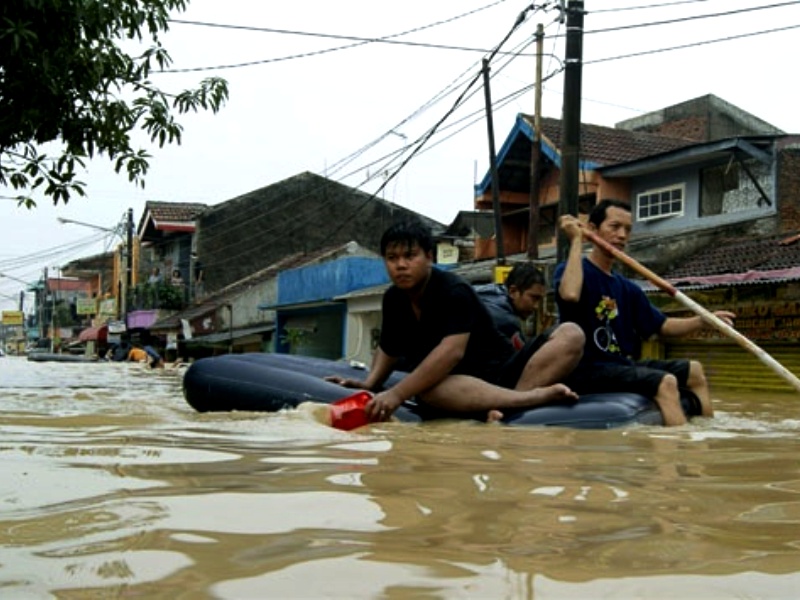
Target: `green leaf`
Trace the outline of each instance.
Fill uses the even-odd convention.
[[[71,195],[85,195],[85,185],[76,179],[78,169],[86,167],[82,158],[104,156],[114,163],[116,172],[126,171],[129,180],[143,187],[151,156],[142,150],[133,151],[130,140],[137,130],[145,131],[157,146],[180,143],[183,129],[174,116],[202,109],[218,112],[228,99],[227,81],[215,77],[201,81],[196,88],[167,95],[148,80],[153,66],[161,70],[171,66],[171,57],[158,38],[168,30],[170,15],[186,9],[187,0],[19,0],[0,4],[0,126],[0,180],[20,190],[44,189],[44,194],[56,203],[67,202]],[[141,40],[149,47],[135,56],[125,51],[120,44],[126,40]],[[19,205],[35,206],[35,202],[26,194],[19,195]],[[54,157],[39,152],[45,143],[56,147]]]

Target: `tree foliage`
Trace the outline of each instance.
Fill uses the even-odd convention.
[[[172,60],[158,37],[168,30],[170,11],[184,11],[189,0],[3,0],[0,4],[0,184],[20,191],[16,199],[30,208],[36,204],[31,196],[36,189],[57,203],[67,203],[72,195],[85,195],[85,184],[76,178],[88,157],[104,156],[111,160],[117,173],[125,172],[130,181],[143,187],[151,156],[146,151],[132,147],[131,134],[142,129],[159,148],[168,143],[180,143],[183,129],[174,116],[201,109],[217,112],[228,98],[227,82],[219,78],[204,79],[197,87],[172,96],[150,83],[151,72],[167,68]],[[132,57],[120,46],[140,44],[145,50]],[[56,149],[54,155],[47,155],[42,146]]]

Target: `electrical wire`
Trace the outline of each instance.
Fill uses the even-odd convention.
[[[386,186],[408,162],[428,142],[439,127],[463,102],[467,94],[476,81],[482,76],[480,71],[467,86],[448,112],[434,126],[404,149],[411,147],[412,151],[390,175],[386,178],[377,191],[367,197],[352,214],[353,218],[367,204],[378,196]],[[327,204],[336,200],[332,199],[321,204],[316,203],[313,211],[309,209],[305,220],[302,214],[295,218],[292,224],[278,223],[274,226],[274,231],[261,231],[262,235],[276,234],[281,238],[291,239],[296,234],[303,231],[315,214]],[[214,264],[229,264],[239,260],[242,256],[235,251],[236,246],[247,244],[247,239],[243,237],[238,241],[231,244],[227,249],[234,251],[232,255],[229,251],[224,258],[217,259]],[[504,39],[497,47],[499,49],[522,23],[531,7],[519,14],[514,25]],[[236,216],[239,221],[239,228],[247,225],[246,219],[241,219],[241,214],[237,212]],[[373,177],[369,177],[357,185],[355,189],[362,189]],[[295,197],[291,202],[296,202],[303,206],[306,195],[302,197]],[[341,229],[342,225],[331,233],[327,239],[331,238]],[[277,210],[285,210],[287,204],[283,203]],[[525,46],[534,43],[532,39],[525,42]],[[231,232],[227,230],[224,234],[226,238]],[[264,219],[264,213],[260,211],[259,215]],[[349,219],[344,219],[341,223],[346,223]],[[381,168],[378,172],[389,170]],[[494,51],[493,56],[501,53]],[[315,194],[316,190],[307,194]],[[249,253],[245,249],[244,254]]]
[[[305,201],[310,197],[317,195],[319,190],[309,190],[307,194],[293,197],[288,204],[292,205],[297,204],[300,212],[294,222],[294,226],[287,229],[285,224],[276,224],[272,230],[263,231],[263,235],[274,235],[286,239],[303,230],[310,217],[334,199],[322,204],[316,204],[313,210],[309,207],[305,207]],[[451,83],[443,90],[405,119],[374,141],[362,148],[371,147],[410,120],[455,91],[455,83]],[[378,174],[386,171],[393,166],[389,164],[384,164],[371,175],[356,185],[354,189],[361,189],[376,178]],[[247,238],[244,236],[232,244],[234,253],[223,259],[225,263],[231,263],[237,260],[239,255],[235,250],[235,245],[247,245]],[[246,228],[249,224],[246,218],[242,218],[241,212],[237,211],[236,215],[231,215],[230,219],[236,219],[237,223],[233,224],[234,228]],[[359,156],[362,153],[358,151],[336,163],[334,171],[338,172],[341,168]],[[355,170],[339,178],[339,183],[360,171],[377,164],[382,159],[378,159],[367,165],[361,165]],[[254,206],[250,209],[254,215],[258,214],[262,220],[271,213],[270,209],[264,210],[259,206]],[[398,157],[416,144],[421,143],[423,136],[391,154]],[[220,231],[219,235],[204,236],[204,240],[211,241],[222,236],[228,237],[232,231],[228,230]],[[519,51],[532,44],[535,40],[529,39],[516,47],[511,54],[516,55]],[[511,58],[506,57],[506,62],[491,74],[493,78],[511,62]],[[278,207],[271,210],[276,212],[286,210],[288,203],[283,203]],[[309,214],[309,218],[304,220],[303,210]],[[465,71],[455,81],[463,79]],[[329,168],[327,179],[332,175]]]
[[[751,32],[703,41],[684,44],[651,50],[647,50],[609,57],[587,60],[582,63],[587,65],[648,55],[685,49],[750,37],[780,32],[800,28],[800,24],[796,24],[755,32]]]
[[[351,44],[280,57],[219,66],[175,69],[166,69],[158,72],[169,73],[190,72],[239,68],[273,63],[310,57],[354,48],[368,44],[377,43],[397,44],[401,45],[485,53],[488,50],[482,49],[402,41],[394,39],[443,25],[470,16],[501,4],[508,0],[499,0],[486,6],[443,20],[401,32],[377,38],[365,38],[361,37],[287,30],[250,26],[232,25],[176,19],[169,21],[178,24],[269,33],[354,41]]]
[[[409,162],[413,158],[432,149],[480,120],[481,111],[476,111],[471,115],[475,118],[469,121],[470,115],[447,125],[443,123],[452,116],[455,107],[462,105],[457,101],[451,109],[431,128],[411,144],[405,146],[369,163],[367,167],[381,164],[372,176],[367,177],[362,186],[374,180],[378,174],[386,171],[395,164],[399,164],[391,176],[386,178],[378,190],[368,198],[373,199],[386,188],[388,184]],[[584,61],[586,65],[656,53],[678,50],[699,46],[772,33],[796,28],[800,25],[788,25],[788,26],[730,36],[664,48]],[[454,92],[453,83],[443,90],[441,99],[437,95],[410,116],[372,142],[360,148],[350,155],[334,163],[331,172],[332,176],[339,173],[348,165],[405,125],[412,118],[416,116]],[[784,2],[775,4],[745,9],[721,12],[705,15],[611,28],[585,31],[585,34],[607,33],[627,29],[679,23],[689,20],[725,16],[747,12],[796,4],[798,2]],[[620,10],[644,9],[704,2],[709,0],[684,0],[686,1],[669,2],[637,7],[609,8],[593,11],[591,13],[609,12]],[[494,107],[500,107],[530,90],[534,86],[527,86],[507,96],[503,100],[493,102]],[[462,122],[467,124],[437,142],[432,142],[433,136],[437,133],[444,132]],[[363,38],[356,44],[351,44],[346,47],[382,41],[382,38]],[[509,60],[519,56],[529,56],[521,53],[508,53],[497,51],[500,56],[509,56]],[[431,25],[390,36],[386,38],[404,35],[408,33],[435,26],[436,24]],[[362,166],[344,175],[342,179],[349,177],[365,168]],[[494,6],[506,0],[501,0],[473,12]],[[450,22],[465,15],[461,15],[438,23]],[[467,91],[475,84],[475,78],[468,84]],[[410,155],[401,160],[403,154],[410,151]],[[563,35],[559,33],[550,37],[554,39]],[[3,267],[4,262],[0,260],[0,270],[8,267]],[[553,71],[548,78],[561,71]],[[389,162],[383,163],[384,158],[388,158]],[[436,45],[431,45],[432,48],[440,48]],[[474,51],[478,49],[464,49]],[[451,49],[460,49],[458,46]],[[254,64],[260,64],[257,60]],[[210,67],[204,70],[216,68]]]
[[[677,1],[626,7],[613,7],[601,9],[596,9],[590,10],[591,14],[611,13],[635,10],[669,7],[679,5],[703,3],[714,0],[675,0]]]
[[[710,18],[716,18],[746,13],[751,13],[756,11],[783,7],[791,5],[800,5],[798,0],[789,1],[775,4],[758,6],[700,15],[696,15],[665,20],[612,27],[601,29],[584,31],[584,35],[600,34],[605,33],[613,33],[626,30],[644,28],[656,26],[669,25]]]
[[[325,239],[329,239],[340,231],[366,204],[377,196],[386,186],[397,175],[431,138],[438,129],[456,110],[467,93],[483,74],[481,71],[467,86],[451,107],[420,140],[409,154],[384,182],[379,186],[378,190],[354,210],[342,223],[338,228],[333,229]],[[530,5],[519,14],[515,22],[507,34],[485,60],[483,64],[488,66],[511,36],[527,17],[529,12],[534,9],[534,5]]]

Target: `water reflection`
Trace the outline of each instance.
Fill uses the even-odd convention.
[[[4,597],[108,597],[112,596],[253,598],[274,597],[469,597],[542,598],[619,597],[788,598],[800,582],[800,473],[797,460],[797,398],[726,392],[717,399],[718,418],[674,429],[644,428],[604,431],[515,429],[469,423],[385,424],[351,434],[325,428],[296,411],[274,414],[197,414],[183,402],[178,373],[153,371],[138,365],[33,363],[5,357],[0,364],[2,403],[0,510],[0,588]]]

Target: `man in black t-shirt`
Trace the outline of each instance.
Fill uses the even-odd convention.
[[[346,387],[366,389],[377,392],[365,408],[370,420],[387,420],[402,402],[415,396],[435,408],[452,413],[490,413],[492,419],[499,417],[496,411],[527,408],[552,402],[576,400],[577,395],[558,381],[570,373],[580,358],[584,340],[581,331],[575,326],[573,337],[567,336],[557,342],[543,338],[538,345],[531,344],[519,352],[496,330],[487,310],[469,284],[456,275],[433,267],[433,240],[429,230],[418,221],[395,224],[385,232],[381,241],[381,251],[392,285],[384,294],[381,335],[368,376],[363,382],[334,376],[327,378]],[[389,389],[382,390],[382,386],[401,360],[409,374]]]
[[[574,322],[583,329],[587,342],[583,357],[573,376],[573,385],[581,391],[608,392],[634,392],[653,399],[661,411],[665,426],[684,425],[689,417],[698,414],[708,417],[713,416],[713,408],[707,381],[702,364],[695,360],[641,360],[641,342],[656,336],[668,338],[689,335],[709,326],[700,316],[684,317],[669,317],[653,305],[638,285],[614,270],[615,254],[595,244],[587,257],[583,255],[583,231],[591,231],[615,249],[623,251],[630,239],[633,221],[629,203],[615,199],[604,199],[592,208],[586,227],[573,215],[562,215],[558,225],[571,242],[566,261],[557,266],[554,275],[554,285],[560,320]],[[687,387],[698,397],[699,403],[681,404],[681,391]],[[728,310],[715,311],[717,317],[730,325],[736,315]]]

